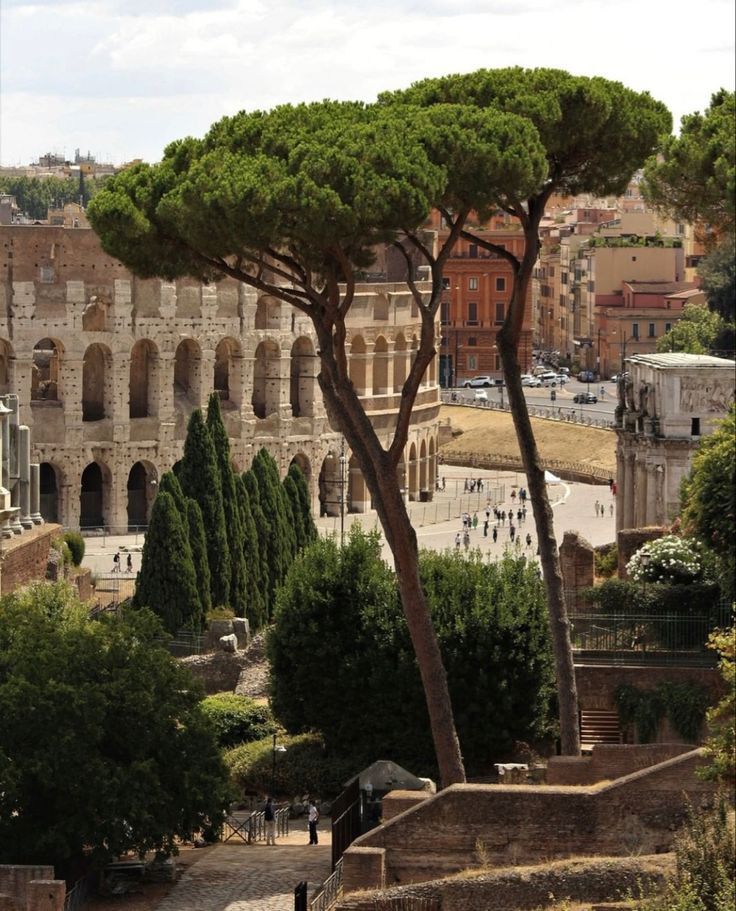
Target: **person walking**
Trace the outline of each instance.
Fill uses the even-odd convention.
[[[264,817],[266,832],[266,846],[272,845],[275,846],[275,810],[272,797],[268,796],[264,809]]]
[[[514,525],[512,523],[509,527],[509,533],[511,542],[513,543],[515,539],[516,530]]]
[[[466,529],[463,538],[463,542],[466,553],[469,549],[470,541],[470,536],[469,529]]]
[[[477,512],[474,512],[472,519],[472,524],[473,530],[476,530],[478,525],[478,519]]]
[[[461,535],[460,531],[458,531],[455,537],[455,546],[457,550],[459,550],[461,545]]]
[[[610,503],[609,508],[610,512],[610,516],[613,517],[614,513],[614,504],[612,503]]]
[[[520,507],[517,511],[517,524],[521,524],[522,520],[523,513],[521,508]]]
[[[318,845],[318,840],[317,827],[319,819],[319,813],[313,799],[309,801],[308,816],[309,840],[309,845]]]
[[[526,545],[527,547],[531,547],[532,543],[532,538],[530,533],[527,533],[526,538]]]
[[[594,504],[595,514],[597,518],[599,515],[600,504],[598,500],[596,500]]]
[[[133,571],[133,565],[132,556],[130,553],[127,555],[126,568],[128,573],[132,573]]]
[[[492,537],[494,545],[497,541],[498,537],[498,531],[497,526],[493,528]]]
[[[113,558],[113,567],[112,572],[120,572],[120,553],[116,552]]]
[[[483,536],[487,538],[488,534],[489,521],[487,518],[484,522],[483,527]]]
[[[504,525],[505,525],[506,516],[506,512],[504,509],[501,513],[501,524]]]

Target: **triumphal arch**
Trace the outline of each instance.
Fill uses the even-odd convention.
[[[264,446],[275,458],[283,476],[294,461],[306,474],[317,511],[329,515],[370,509],[370,498],[356,462],[329,423],[319,389],[315,333],[306,315],[229,279],[207,286],[189,279],[172,282],[138,279],[103,251],[91,229],[35,225],[0,226],[3,274],[0,283],[0,394],[17,394],[21,421],[31,428],[33,461],[40,463],[40,499],[43,518],[74,528],[107,528],[118,533],[146,525],[159,477],[181,457],[189,414],[218,392],[237,470],[247,470],[255,453]],[[380,282],[360,286],[350,315],[348,341],[350,376],[382,441],[390,439],[404,381],[417,347],[421,320],[405,284]],[[435,360],[420,387],[399,478],[410,499],[430,498],[434,490],[439,416],[439,392]]]

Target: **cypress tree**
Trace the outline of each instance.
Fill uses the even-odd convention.
[[[194,499],[200,505],[206,534],[212,606],[225,606],[230,604],[230,558],[226,531],[219,471],[214,447],[200,410],[196,408],[190,417],[179,477],[185,495]]]
[[[242,479],[249,501],[251,513],[256,529],[258,550],[260,559],[261,589],[266,615],[270,620],[274,606],[273,595],[271,561],[272,549],[270,545],[270,526],[261,505],[261,499],[259,483],[254,471],[252,469],[242,474]]]
[[[317,539],[317,529],[313,519],[311,501],[306,477],[300,468],[296,463],[291,463],[288,474],[293,480],[296,485],[298,493],[303,525],[305,532],[305,544]]]
[[[243,534],[242,541],[242,553],[245,564],[248,570],[246,578],[246,595],[249,608],[247,615],[254,629],[258,629],[264,625],[267,619],[267,608],[265,594],[265,584],[267,577],[263,570],[257,529],[251,508],[249,495],[242,477],[235,476],[235,490],[238,503]]]
[[[256,456],[253,462],[253,470],[258,481],[262,509],[269,526],[269,549],[268,553],[269,567],[270,595],[271,603],[275,603],[275,593],[282,583],[292,559],[295,549],[294,532],[289,522],[285,497],[278,474],[278,469],[275,462],[264,447]]]
[[[173,634],[184,625],[198,628],[201,617],[201,604],[197,589],[195,569],[184,523],[170,494],[165,491],[159,492],[154,502],[150,522],[143,549],[142,562],[133,602],[134,607],[147,607],[160,616],[166,629]]]
[[[220,476],[225,523],[230,559],[230,603],[238,614],[244,615],[247,603],[247,570],[243,555],[242,539],[243,533],[241,518],[234,482],[234,474],[231,463],[229,439],[222,419],[219,396],[213,392],[209,397],[207,416],[207,425],[215,450],[218,471]]]
[[[166,492],[170,494],[179,513],[182,517],[186,516],[187,510],[186,500],[179,481],[173,471],[167,471],[162,476],[159,483],[158,493]]]
[[[211,606],[211,595],[210,591],[211,583],[207,551],[207,545],[203,519],[201,510],[197,502],[190,498],[186,498],[186,512],[189,541],[200,599],[203,622]]]
[[[294,533],[295,547],[296,552],[300,551],[306,542],[306,531],[304,526],[298,489],[292,477],[288,473],[283,482],[283,487]]]

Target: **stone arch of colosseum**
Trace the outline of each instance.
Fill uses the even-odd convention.
[[[13,283],[0,287],[0,391],[17,394],[21,422],[31,427],[33,459],[41,464],[42,513],[70,527],[105,525],[121,533],[149,512],[154,480],[180,460],[188,417],[196,403],[205,407],[211,391],[219,395],[234,467],[247,471],[256,452],[264,446],[275,458],[283,477],[294,460],[306,474],[317,513],[340,515],[340,436],[329,425],[319,386],[316,335],[309,319],[273,298],[228,280],[205,286],[188,279],[172,282],[135,279],[101,250],[93,232],[44,226],[0,226],[0,233],[14,239]],[[360,287],[347,329],[349,372],[384,447],[389,445],[401,390],[416,350],[421,321],[415,307],[389,305],[396,295],[406,296],[406,286],[386,284]],[[412,500],[419,498],[425,485],[431,491],[436,469],[439,397],[434,366],[419,390],[398,475]],[[344,465],[345,511],[369,510],[371,497],[348,448]],[[42,283],[33,264],[52,242],[61,258],[55,273],[66,277],[52,284]]]
[[[135,530],[147,526],[158,485],[158,473],[155,465],[147,460],[143,459],[135,462],[128,473],[127,486],[127,518],[128,530]]]

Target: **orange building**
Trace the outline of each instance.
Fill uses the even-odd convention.
[[[444,287],[441,309],[440,383],[444,387],[457,385],[479,373],[501,378],[502,368],[496,344],[496,336],[505,319],[513,287],[513,272],[510,263],[499,254],[490,252],[472,241],[460,239],[444,268]],[[520,224],[506,215],[498,215],[486,224],[472,228],[478,235],[511,252],[520,259],[523,255],[525,242]],[[522,370],[526,372],[532,367],[532,295],[530,286],[525,311],[519,355]],[[448,234],[438,213],[434,213],[430,226],[438,232],[440,246]]]

